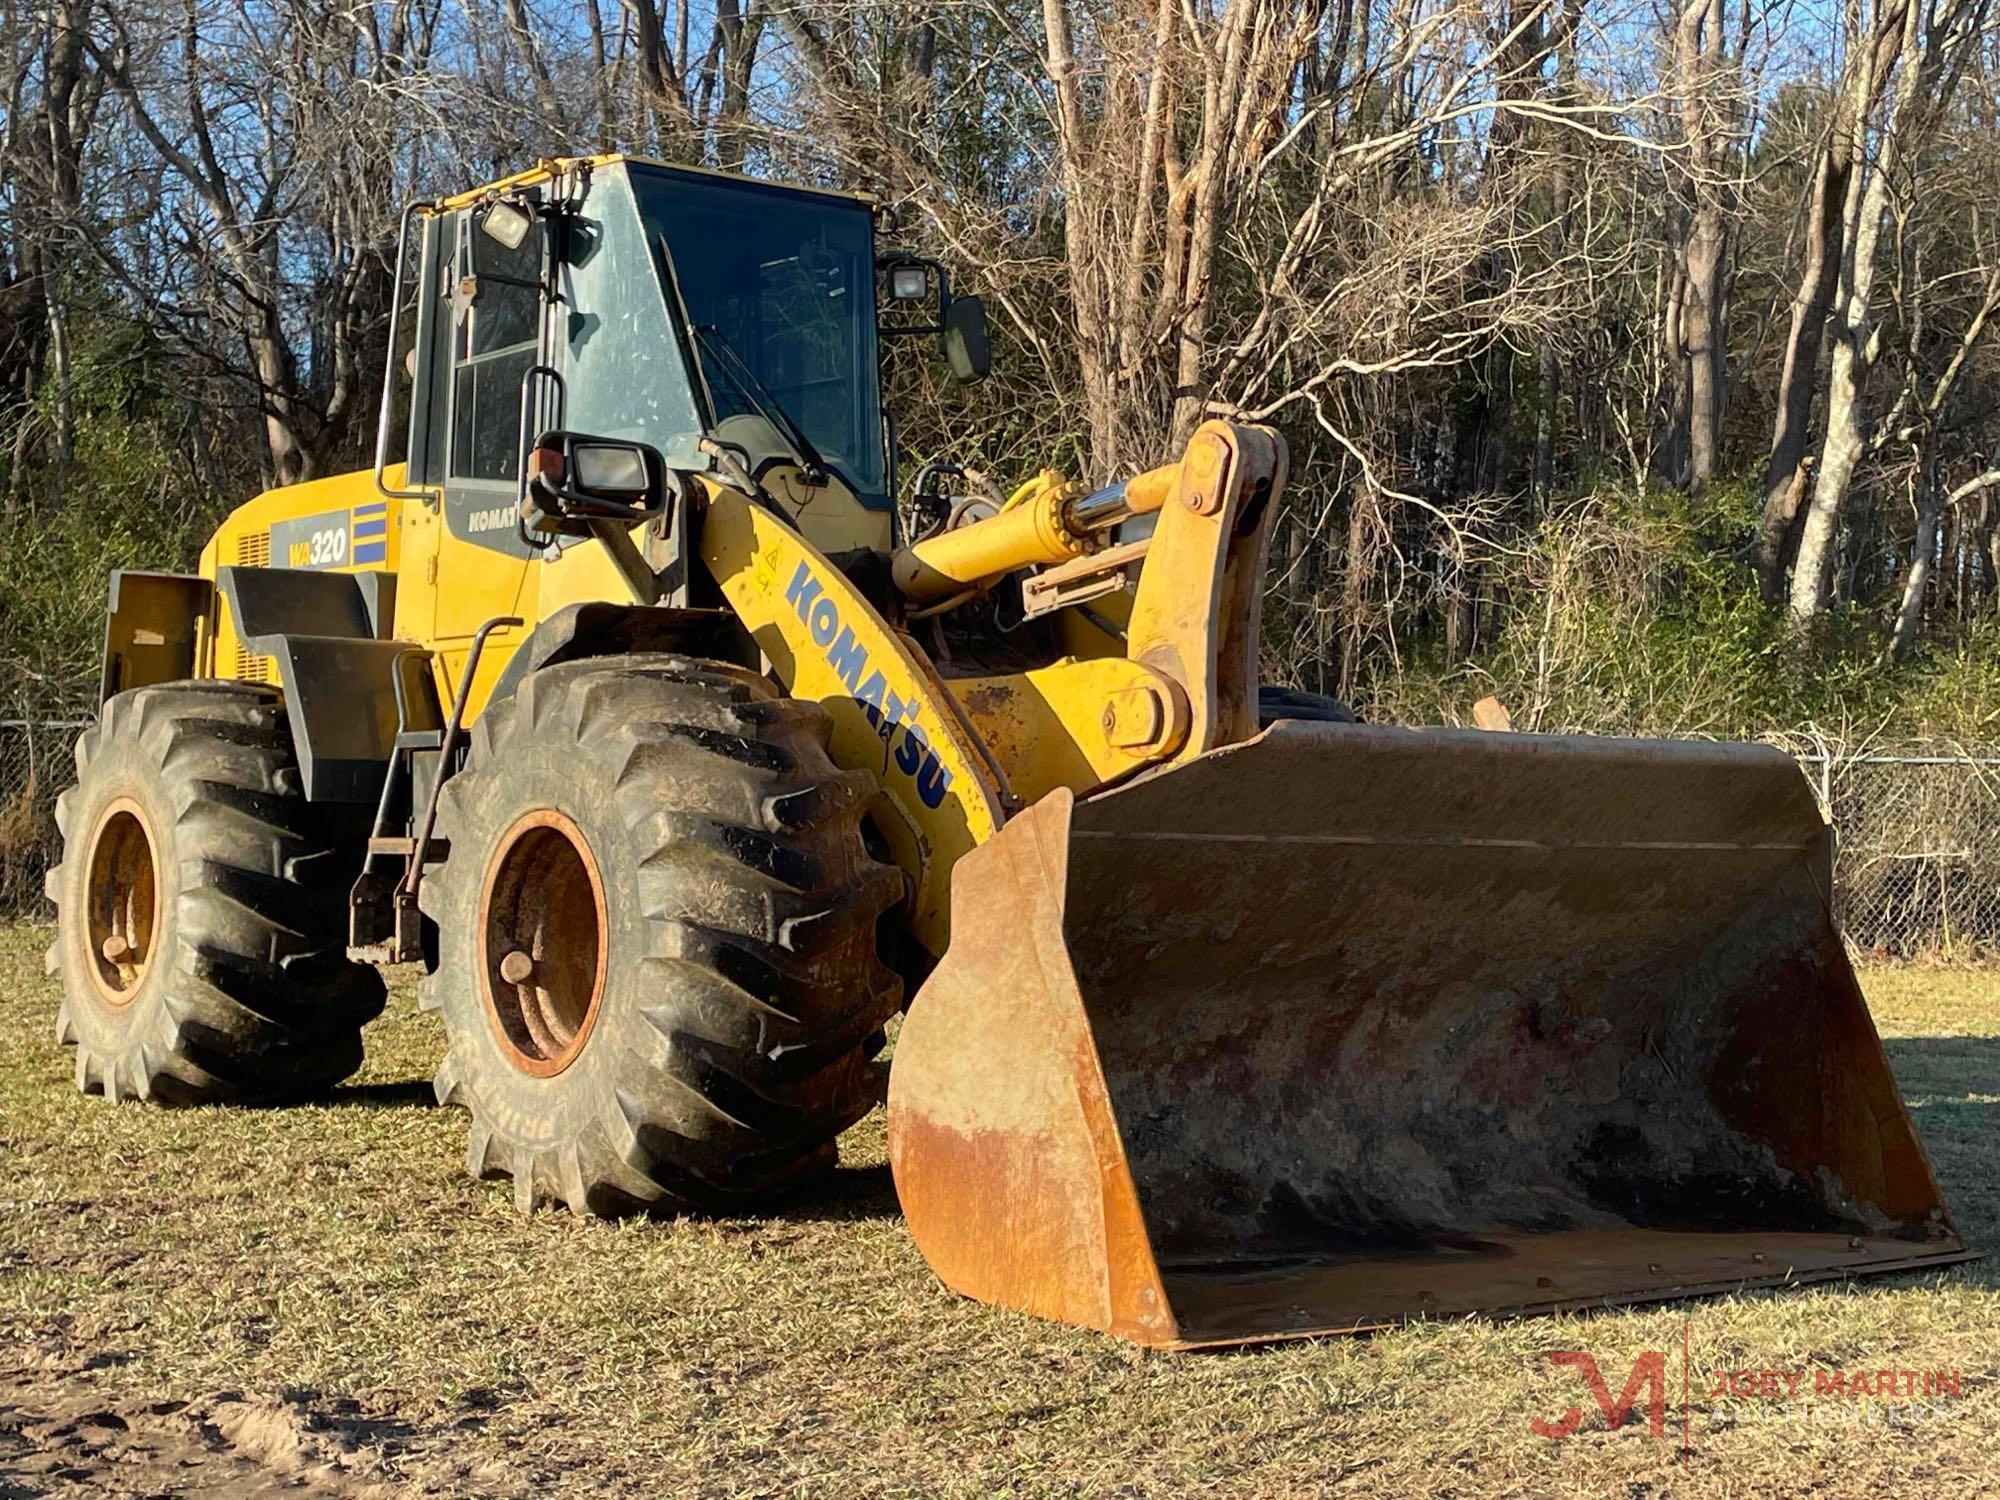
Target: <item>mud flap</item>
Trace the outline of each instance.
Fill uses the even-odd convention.
[[[1601,1305],[1935,1266],[1966,1258],[1891,1076],[1829,911],[1830,833],[1794,763],[1768,748],[1280,722],[1257,739],[1081,802],[1059,791],[1017,817],[954,872],[951,947],[911,1008],[896,1049],[890,1089],[891,1163],[913,1238],[944,1282],[965,1295],[1158,1345],[1193,1347],[1375,1328],[1415,1318]]]

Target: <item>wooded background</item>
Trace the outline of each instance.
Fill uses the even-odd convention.
[[[996,316],[996,376],[978,388],[952,388],[918,349],[898,349],[889,370],[905,465],[954,454],[1003,481],[1051,465],[1097,481],[1166,460],[1208,412],[1277,423],[1291,442],[1294,475],[1277,531],[1267,619],[1267,673],[1400,720],[1454,720],[1497,691],[1523,728],[1743,734],[1815,724],[1833,733],[1982,736],[2000,713],[2000,140],[1994,0],[1046,0],[1033,4],[727,0],[9,0],[0,16],[5,115],[0,159],[0,716],[57,717],[90,706],[108,567],[186,564],[218,516],[263,486],[359,466],[373,431],[398,211],[408,197],[469,187],[553,154],[610,148],[871,192],[898,211],[900,244],[941,256]]]

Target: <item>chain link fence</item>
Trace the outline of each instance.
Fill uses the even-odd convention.
[[[2000,750],[1961,747],[1850,751],[1823,745],[1793,751],[1838,831],[1835,905],[1850,945],[1864,957],[1974,964],[2000,960]],[[74,779],[73,745],[84,721],[0,720],[0,916],[47,918],[42,877],[60,853],[53,817],[54,797]]]
[[[1847,940],[1860,955],[1883,959],[1983,963],[2000,959],[2000,750],[1953,746],[1858,752],[1824,748],[1799,753],[1800,764],[1836,829],[1835,906]]]
[[[0,916],[48,917],[53,910],[44,898],[44,873],[61,857],[54,819],[54,799],[75,780],[74,743],[85,721],[40,721],[16,719],[0,721]]]

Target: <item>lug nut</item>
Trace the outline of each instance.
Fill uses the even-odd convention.
[[[126,938],[115,933],[105,938],[102,944],[102,954],[106,961],[115,965],[125,962],[131,955],[131,947]]]
[[[506,982],[517,985],[526,983],[534,971],[534,962],[529,954],[521,950],[514,950],[504,956],[500,965],[500,975]]]

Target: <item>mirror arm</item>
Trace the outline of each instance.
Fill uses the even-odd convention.
[[[523,544],[545,550],[554,544],[554,538],[545,540],[530,533],[523,509],[529,487],[527,464],[531,438],[531,421],[535,414],[535,387],[538,381],[546,380],[552,385],[555,397],[554,421],[539,426],[559,428],[566,415],[566,384],[560,371],[547,364],[537,362],[524,371],[520,385],[520,413],[517,431],[517,456],[516,533]]]
[[[535,291],[546,297],[550,295],[546,278],[523,278],[490,271],[488,272],[474,272],[469,279],[476,283],[490,282],[494,284],[517,287]]]
[[[590,532],[605,548],[619,573],[633,593],[638,603],[645,605],[657,604],[662,592],[659,576],[650,568],[630,534],[630,523],[607,520],[593,519],[586,523]]]

